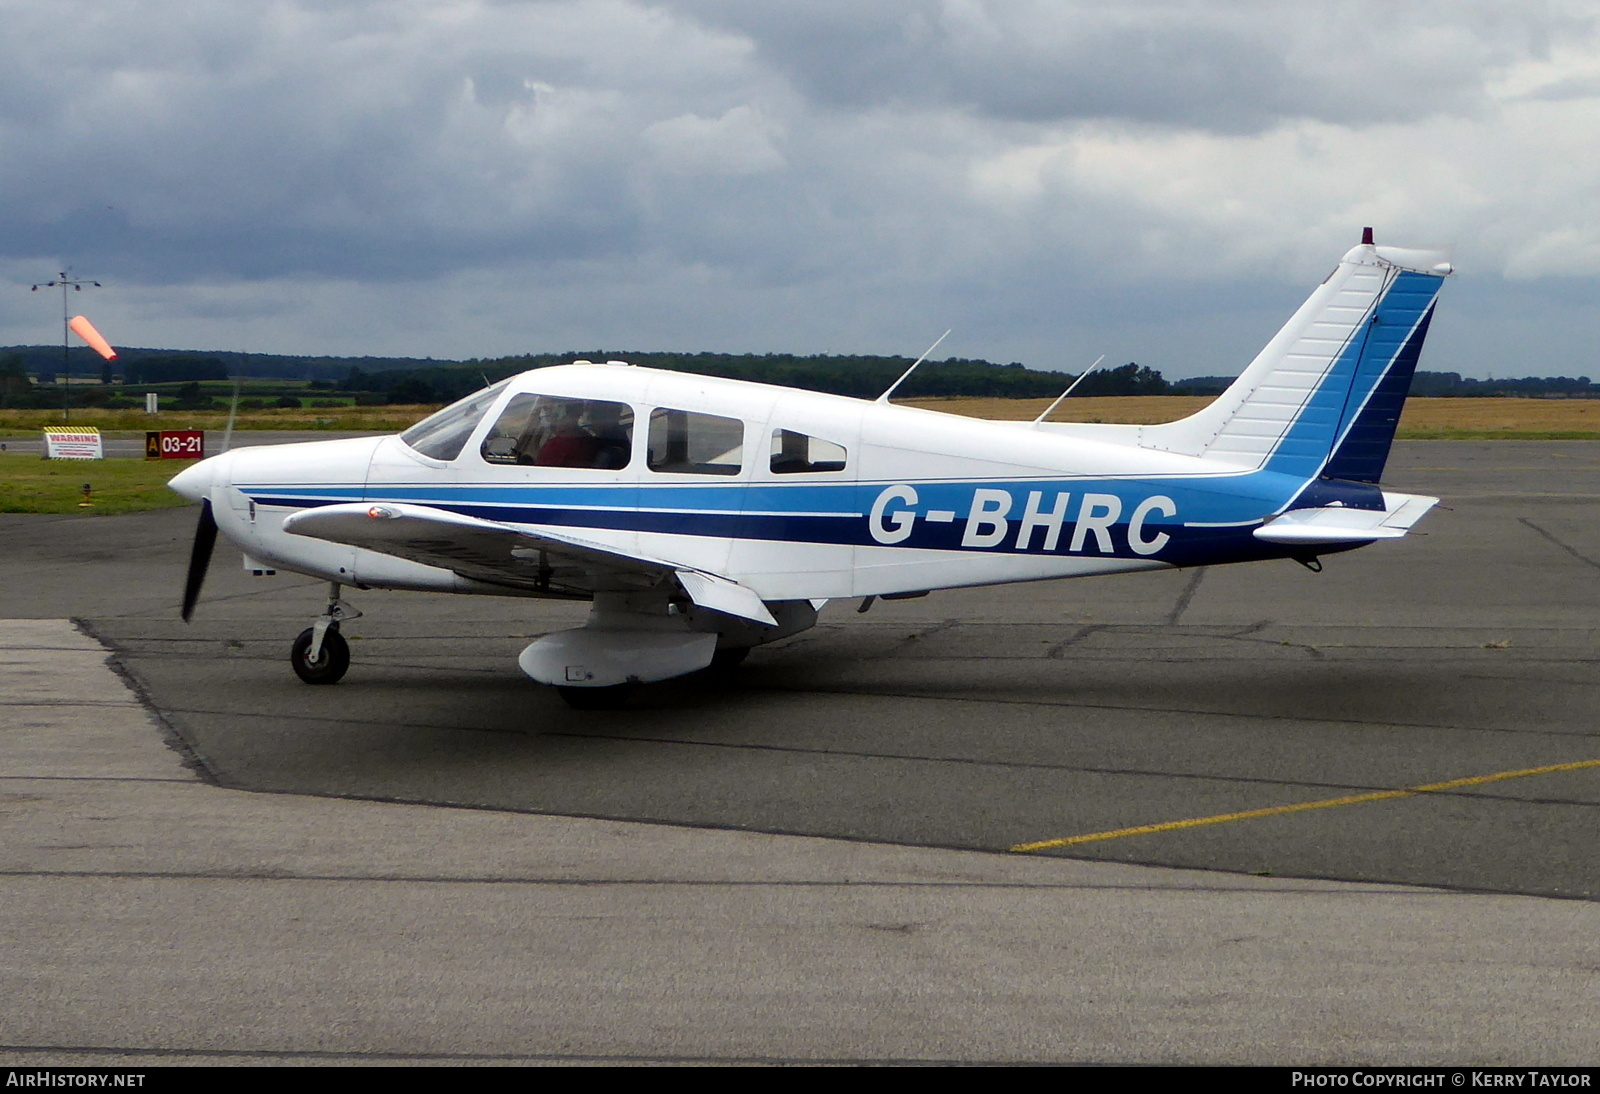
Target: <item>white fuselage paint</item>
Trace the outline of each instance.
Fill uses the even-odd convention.
[[[282,519],[312,493],[328,502],[402,500],[441,505],[476,488],[514,499],[530,488],[570,488],[589,505],[614,511],[671,510],[677,495],[690,525],[679,531],[582,525],[583,536],[622,552],[635,552],[727,576],[771,601],[870,595],[1164,567],[1148,556],[1161,549],[1166,534],[1144,532],[1151,515],[1181,519],[1176,502],[1152,486],[1126,515],[1123,499],[1105,492],[1035,487],[1036,483],[1111,479],[1156,484],[1164,478],[1214,478],[1220,490],[1244,469],[1221,461],[1096,441],[932,411],[626,366],[572,365],[532,371],[509,383],[455,461],[443,462],[420,455],[395,437],[248,448],[211,460],[213,484],[227,504],[214,505],[221,531],[252,557],[280,568],[365,586],[458,591],[490,591],[445,570],[281,532]],[[628,403],[634,411],[634,456],[621,471],[494,465],[479,457],[479,444],[502,406],[519,392]],[[657,406],[729,417],[743,421],[745,458],[739,475],[715,478],[650,471],[643,454],[650,413]],[[826,513],[864,519],[869,534],[856,543],[699,533],[692,522],[742,515],[773,517],[770,500],[807,487],[834,489]],[[766,466],[770,439],[777,428],[839,444],[848,454],[843,471],[779,475]],[[903,546],[920,526],[952,526],[950,550]],[[564,526],[517,518],[510,504],[496,520],[533,531]],[[1111,528],[1126,520],[1127,552],[1116,555]],[[859,499],[840,508],[840,494]]]

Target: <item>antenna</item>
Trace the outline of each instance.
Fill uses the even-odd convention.
[[[1035,427],[1043,423],[1048,416],[1064,401],[1085,377],[1095,370],[1106,357],[1103,353],[1088,369],[1084,370],[1052,404],[1030,424]]]
[[[890,396],[916,369],[952,331],[947,329],[895,382],[874,401],[878,403],[888,403]]]

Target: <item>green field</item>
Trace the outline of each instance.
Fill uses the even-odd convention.
[[[93,514],[113,515],[192,504],[164,486],[170,478],[196,461],[113,458],[92,461],[42,460],[36,455],[0,454],[0,513]],[[81,507],[84,484],[89,484],[92,505]]]

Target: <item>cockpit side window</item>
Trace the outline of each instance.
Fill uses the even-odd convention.
[[[770,469],[773,474],[836,472],[844,470],[847,458],[846,448],[835,443],[790,430],[775,429],[772,434],[770,457]]]
[[[431,458],[448,462],[458,457],[470,436],[490,407],[502,392],[506,381],[502,381],[448,406],[409,428],[400,435],[400,439],[418,453]]]
[[[648,466],[653,472],[735,476],[741,471],[744,425],[740,420],[689,411],[661,408],[651,412],[649,429]]]
[[[494,464],[616,470],[626,468],[631,460],[634,414],[628,404],[521,393],[512,398],[487,434],[479,452],[485,461]]]

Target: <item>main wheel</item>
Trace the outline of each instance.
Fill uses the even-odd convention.
[[[614,710],[623,708],[634,689],[629,683],[611,686],[595,687],[556,686],[557,692],[568,706],[576,710]]]
[[[750,647],[726,648],[719,648],[714,652],[710,667],[713,671],[728,672],[733,670],[743,663],[750,653]]]
[[[294,641],[291,651],[291,664],[296,674],[306,683],[316,685],[337,683],[347,672],[350,661],[350,653],[348,643],[339,632],[338,625],[334,622],[325,632],[320,652],[316,661],[310,661],[307,656],[313,641],[314,628],[307,628]]]

